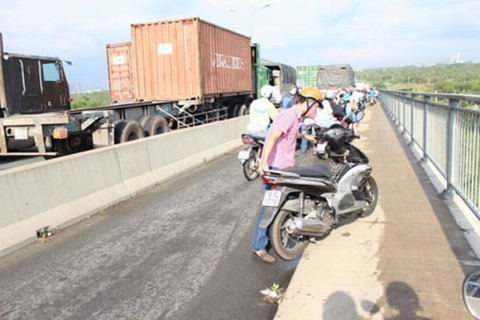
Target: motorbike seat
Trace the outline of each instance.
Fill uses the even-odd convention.
[[[316,166],[306,167],[295,167],[287,169],[281,170],[284,171],[289,172],[297,174],[301,176],[310,177],[321,177],[330,178],[332,175],[331,171],[329,167],[325,165],[314,165]]]
[[[247,136],[251,138],[252,140],[253,141],[258,144],[264,144],[265,137],[258,136],[254,134],[249,133],[245,133],[241,135],[243,136]]]

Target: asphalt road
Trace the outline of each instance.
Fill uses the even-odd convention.
[[[266,265],[256,260],[251,253],[254,226],[261,198],[261,181],[248,182],[244,177],[235,152],[156,187],[142,194],[58,232],[46,241],[36,243],[0,259],[0,319],[232,319],[273,319],[278,306],[264,300],[260,291],[276,283],[283,288],[287,287],[298,261],[280,261],[273,265]],[[314,159],[311,154],[299,155],[298,163],[311,163]]]

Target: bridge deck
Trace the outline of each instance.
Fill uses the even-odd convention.
[[[470,319],[462,299],[462,283],[465,275],[474,269],[478,261],[464,234],[464,230],[458,225],[451,212],[452,200],[448,203],[440,197],[439,193],[429,176],[425,163],[420,162],[379,105],[367,107],[367,116],[358,128],[363,139],[356,143],[369,157],[373,166],[373,175],[377,182],[380,194],[377,208],[371,217],[355,221],[345,221],[328,237],[307,248],[281,303],[275,319],[421,319]]]

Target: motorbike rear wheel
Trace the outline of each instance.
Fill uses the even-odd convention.
[[[292,219],[292,212],[284,210],[280,210],[273,223],[270,228],[269,237],[273,248],[280,258],[287,260],[293,260],[299,257],[303,252],[309,243],[309,238],[306,236],[300,236],[289,234],[286,227],[290,219]]]
[[[365,197],[365,202],[369,202],[369,205],[362,210],[358,215],[358,216],[363,218],[367,217],[373,213],[377,204],[378,200],[378,189],[377,184],[375,180],[372,176],[370,176],[367,181],[363,189],[363,190]]]
[[[258,150],[254,149],[250,154],[250,156],[243,164],[243,172],[245,177],[248,181],[252,181],[259,177],[259,173],[257,172],[258,164]]]

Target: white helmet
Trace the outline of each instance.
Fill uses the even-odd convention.
[[[329,89],[330,90],[327,90],[325,94],[325,98],[332,99],[336,98],[335,97],[335,93],[334,91]]]
[[[265,85],[261,88],[260,92],[262,97],[264,97],[268,99],[270,98],[273,92],[273,87],[269,85]]]

